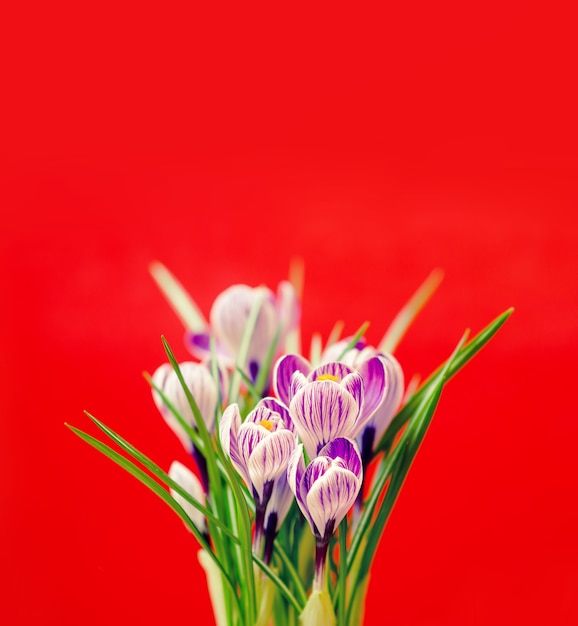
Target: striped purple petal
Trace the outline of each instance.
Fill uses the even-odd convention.
[[[345,438],[337,438],[322,448],[318,457],[314,459],[302,474],[300,495],[304,503],[313,532],[320,538],[325,539],[341,521],[354,502],[361,487],[363,474],[361,458],[355,442]]]
[[[386,371],[387,387],[384,401],[378,409],[371,420],[375,428],[375,440],[379,441],[387,428],[400,405],[404,392],[404,378],[403,371],[400,364],[394,356],[390,354],[383,354],[379,356],[384,364]]]
[[[301,372],[305,377],[311,370],[311,366],[305,358],[299,355],[291,354],[282,357],[276,362],[273,372],[273,388],[278,398],[288,407],[293,395],[291,388],[292,378],[295,372]]]
[[[317,456],[319,450],[328,442],[340,436],[347,436],[352,432],[357,419],[359,407],[354,397],[340,384],[331,380],[324,380],[311,383],[302,388],[291,401],[290,412],[294,422],[296,430],[300,437],[310,458]]]
[[[363,402],[358,420],[356,424],[353,436],[360,432],[372,417],[384,401],[386,390],[386,373],[385,366],[381,359],[377,356],[363,362],[357,369],[363,379],[364,385]]]
[[[230,458],[235,468],[249,487],[251,483],[249,475],[245,461],[239,449],[238,434],[242,421],[238,405],[232,403],[224,412],[219,424],[219,430],[221,445],[224,451]]]
[[[338,438],[326,444],[320,451],[319,457],[326,457],[330,459],[340,466],[350,471],[360,479],[362,478],[363,470],[359,450],[356,444],[353,440],[346,438]]]
[[[296,499],[298,505],[303,514],[311,526],[313,526],[313,521],[309,513],[306,502],[307,493],[303,486],[303,477],[306,470],[303,455],[303,444],[298,444],[290,457],[287,469],[287,481]]]
[[[266,397],[259,401],[258,405],[274,413],[278,414],[281,420],[282,426],[294,432],[295,430],[288,408],[274,397]]]
[[[306,504],[315,527],[313,532],[319,537],[326,540],[343,519],[355,501],[361,487],[361,481],[352,472],[332,464],[320,478],[315,481],[307,495]]]
[[[338,382],[342,381],[347,375],[352,373],[356,370],[342,362],[329,362],[321,365],[313,370],[308,376],[308,380],[311,382],[320,379],[332,379]]]
[[[289,459],[296,445],[296,437],[292,432],[286,429],[282,429],[271,433],[267,432],[253,449],[247,463],[249,475],[254,489],[262,501],[265,484],[277,480],[281,474],[286,472]],[[253,427],[265,430],[262,426]]]

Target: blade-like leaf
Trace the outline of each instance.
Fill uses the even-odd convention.
[[[155,282],[171,307],[186,328],[197,333],[205,331],[209,326],[202,313],[192,298],[177,279],[174,276],[162,263],[155,261],[150,264],[149,270]]]
[[[443,270],[437,269],[432,272],[420,286],[400,311],[394,319],[387,330],[378,347],[378,351],[384,353],[393,353],[411,325],[420,312],[436,291],[443,278]]]
[[[423,397],[431,386],[437,375],[444,367],[444,363],[428,377],[416,392],[400,410],[392,421],[376,447],[376,454],[381,451],[388,450],[391,446],[397,434],[413,413]],[[448,380],[452,377],[474,357],[490,340],[507,320],[514,310],[510,308],[499,316],[465,345],[457,355],[447,373]]]
[[[370,325],[369,321],[365,321],[359,329],[353,336],[343,350],[339,356],[337,360],[338,361],[342,360],[345,355],[353,348],[354,348],[361,338],[363,337]]]

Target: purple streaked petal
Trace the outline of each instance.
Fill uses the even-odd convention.
[[[254,489],[262,501],[263,497],[263,489],[265,484],[276,480],[282,474],[286,472],[289,459],[296,445],[296,436],[287,429],[283,429],[272,433],[267,432],[263,439],[257,444],[248,460],[248,471]],[[264,431],[264,427],[257,427]]]
[[[321,377],[331,376],[336,378],[338,383],[349,374],[355,371],[353,368],[341,362],[330,362],[321,365],[313,370],[307,377],[309,382],[315,381]]]
[[[245,421],[239,429],[238,436],[238,447],[239,455],[247,468],[250,457],[257,446],[262,440],[271,433],[265,428],[254,423]]]
[[[262,406],[273,412],[278,414],[284,427],[294,432],[295,430],[288,408],[274,397],[266,397],[259,401],[258,406]]]
[[[250,486],[250,479],[245,462],[240,453],[238,443],[238,433],[242,423],[240,412],[237,404],[231,404],[224,412],[219,424],[219,430],[221,445],[224,451],[230,458],[234,466],[247,485]]]
[[[363,472],[361,457],[357,444],[353,440],[346,438],[337,438],[327,444],[320,450],[318,458],[325,457],[332,459],[334,463],[352,472],[357,478],[361,480]]]
[[[354,372],[349,374],[341,381],[341,385],[353,396],[357,404],[360,410],[363,402],[364,394],[364,383],[360,373]]]
[[[306,503],[306,493],[303,488],[303,477],[306,470],[303,457],[303,444],[298,444],[290,457],[287,469],[287,480],[292,492],[295,496],[298,505],[303,514],[310,524],[313,525]]]
[[[191,331],[185,331],[185,344],[187,348],[193,355],[202,360],[210,356],[210,333],[206,331],[204,332],[195,333]]]
[[[358,368],[358,372],[362,376],[364,384],[364,390],[363,403],[359,417],[355,427],[354,435],[361,431],[364,426],[371,418],[384,401],[386,390],[386,374],[385,365],[379,357],[374,357],[361,364]]]
[[[358,406],[353,396],[340,384],[330,380],[324,380],[308,384],[300,390],[291,402],[290,411],[296,430],[304,444],[310,458],[314,458],[322,447],[328,442],[338,437],[350,435],[356,423],[358,412]]]
[[[273,388],[278,398],[288,407],[293,395],[291,388],[293,373],[300,372],[306,376],[311,370],[311,366],[305,358],[299,355],[292,354],[281,357],[275,364],[273,374]]]
[[[353,504],[361,487],[361,480],[349,470],[333,465],[312,484],[306,498],[307,506],[319,537],[325,538],[328,532],[332,531],[341,521]]]
[[[272,515],[276,513],[274,531],[276,533],[284,520],[290,508],[294,498],[293,493],[287,479],[287,472],[285,472],[276,480],[270,500],[266,508],[265,521],[265,528],[269,530],[269,520]]]
[[[303,388],[308,384],[309,384],[306,377],[303,373],[299,372],[295,372],[292,377],[291,384],[291,391],[290,393],[292,398]]]
[[[404,378],[403,371],[400,364],[394,356],[390,354],[383,354],[379,356],[384,364],[386,371],[387,388],[385,398],[383,402],[374,415],[371,421],[375,428],[375,441],[379,441],[387,428],[400,405],[404,392]]]

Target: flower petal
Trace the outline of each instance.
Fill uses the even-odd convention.
[[[224,291],[215,299],[211,311],[211,325],[218,340],[234,358],[238,354],[248,318],[256,299],[263,294],[265,295],[254,329],[247,357],[247,373],[254,381],[257,377],[259,367],[267,355],[277,331],[278,323],[273,294],[270,290],[263,287],[254,289],[246,285],[233,285]]]
[[[296,372],[300,372],[305,375],[309,373],[311,369],[309,362],[302,356],[294,354],[282,356],[276,363],[273,372],[273,388],[278,398],[288,407],[292,397],[291,387],[293,374]]]
[[[395,357],[390,354],[381,354],[380,358],[385,365],[387,385],[385,398],[382,404],[377,410],[371,420],[375,428],[375,441],[379,441],[387,428],[400,405],[404,394],[404,375],[401,366]]]
[[[292,432],[286,429],[282,429],[275,432],[266,433],[259,443],[254,448],[247,463],[249,475],[253,486],[261,501],[263,497],[263,489],[265,484],[276,480],[281,474],[286,473],[288,463],[296,444],[296,437]],[[263,427],[255,427],[264,431]]]
[[[205,501],[205,495],[200,482],[193,472],[178,461],[173,461],[168,472],[169,477],[192,496],[200,504],[204,505]],[[171,487],[170,492],[172,496],[176,501],[185,511],[189,517],[201,532],[206,532],[207,529],[204,515]]]
[[[294,426],[288,408],[275,398],[271,397],[266,397],[259,401],[258,405],[263,407],[274,413],[278,414],[282,422],[282,426],[294,432],[295,432]]]
[[[357,478],[361,480],[363,471],[360,453],[356,443],[352,440],[347,438],[337,438],[327,444],[320,450],[319,457],[325,457],[329,458],[342,467],[352,472]]]
[[[290,488],[296,498],[297,503],[300,509],[312,527],[313,521],[309,513],[306,502],[306,493],[303,488],[303,477],[306,470],[303,455],[303,444],[298,444],[290,457],[287,469],[287,480]]]
[[[358,367],[358,371],[363,379],[364,385],[363,403],[353,436],[360,432],[384,401],[386,390],[386,375],[385,366],[381,359],[376,356],[364,362]]]
[[[188,388],[193,396],[201,414],[209,431],[213,429],[218,399],[218,393],[212,378],[207,368],[200,364],[191,362],[184,362],[179,365],[183,377]],[[185,421],[192,427],[196,428],[196,421],[183,388],[175,372],[169,364],[164,364],[157,369],[153,375],[152,381],[163,393]],[[169,426],[181,441],[184,447],[190,452],[192,448],[192,444],[188,435],[177,419],[164,403],[158,393],[153,389],[153,396],[155,403]]]
[[[319,537],[326,538],[327,531],[337,527],[355,501],[361,486],[361,480],[352,472],[336,465],[331,465],[318,479],[313,482],[306,498],[307,506]]]
[[[358,412],[358,406],[353,396],[340,384],[330,380],[323,380],[308,384],[297,393],[291,402],[290,411],[297,431],[311,459],[317,456],[319,450],[328,442],[338,437],[350,435],[356,423]]]
[[[272,494],[266,509],[264,526],[269,532],[270,521],[275,514],[275,523],[274,530],[276,533],[284,520],[289,510],[294,499],[294,495],[288,482],[286,471],[277,479],[273,488]]]
[[[226,408],[220,421],[219,428],[220,439],[223,450],[230,458],[235,468],[249,487],[251,483],[246,464],[239,451],[238,435],[242,422],[238,404],[232,404]]]
[[[321,365],[314,369],[308,376],[308,381],[312,382],[322,377],[326,377],[328,376],[337,378],[337,382],[342,381],[347,375],[352,373],[356,370],[342,362],[329,362]]]

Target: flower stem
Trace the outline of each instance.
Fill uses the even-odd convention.
[[[330,538],[316,539],[316,542],[315,575],[313,583],[313,592],[322,592],[326,586],[326,578],[325,574],[328,548]]]

